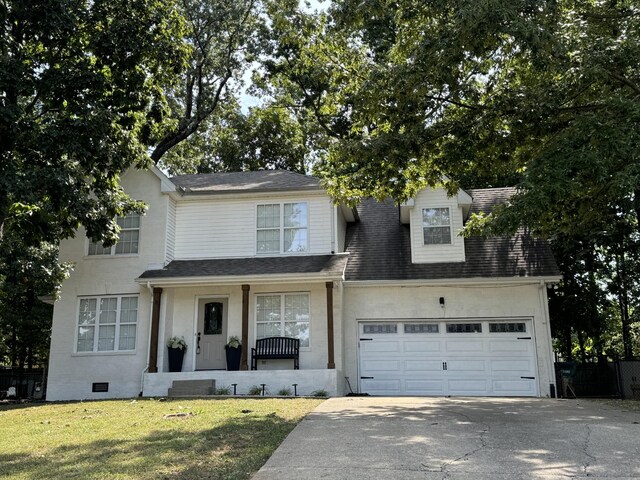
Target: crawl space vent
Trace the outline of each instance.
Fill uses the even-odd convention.
[[[108,392],[109,383],[107,382],[98,382],[92,384],[92,392]]]

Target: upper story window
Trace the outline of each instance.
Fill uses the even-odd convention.
[[[422,209],[423,225],[423,231],[424,245],[428,245],[451,244],[451,218],[449,208],[427,208]]]
[[[110,247],[104,247],[101,242],[89,242],[88,255],[109,255],[132,254],[137,254],[139,247],[140,221],[140,215],[136,213],[132,213],[122,217],[117,217],[116,221],[120,229],[119,238],[116,244]]]
[[[266,204],[257,206],[257,221],[256,250],[258,254],[277,253],[299,253],[308,251],[308,203],[301,202],[297,203]]]

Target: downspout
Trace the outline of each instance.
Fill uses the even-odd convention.
[[[539,286],[539,295],[543,321],[543,324],[546,324],[546,333],[548,340],[548,357],[549,365],[548,372],[550,376],[550,387],[552,384],[557,394],[557,388],[555,376],[554,359],[552,343],[552,338],[550,326],[550,321],[548,311],[548,301],[546,289],[546,283],[541,279]]]
[[[149,365],[148,363],[150,343],[151,341],[151,328],[149,328],[147,348],[147,353],[146,351],[145,357],[147,361],[145,368],[141,371],[140,390],[139,397],[143,397],[144,383],[144,375],[148,370]],[[150,304],[151,306],[149,316],[149,321],[148,325],[151,326],[151,317],[153,313],[153,290],[149,281],[147,281],[146,286],[149,291],[150,295]]]
[[[330,207],[332,211],[331,212],[331,254],[336,253],[338,243],[337,242],[337,206],[333,205],[332,200],[329,200]]]

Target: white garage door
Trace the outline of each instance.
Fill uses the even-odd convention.
[[[373,395],[445,395],[468,396],[537,396],[537,386],[535,362],[535,344],[530,320],[477,319],[457,320],[442,321],[408,321],[389,320],[364,321],[359,324],[360,390]]]

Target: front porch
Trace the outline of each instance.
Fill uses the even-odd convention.
[[[214,370],[171,373],[167,372],[145,373],[143,380],[143,396],[148,397],[167,396],[168,392],[174,381],[191,380],[214,380],[216,388],[228,387],[233,395],[233,384],[237,384],[236,389],[236,395],[246,395],[251,387],[265,385],[266,394],[276,395],[279,390],[286,388],[290,390],[293,395],[295,383],[298,395],[309,395],[316,390],[325,390],[329,396],[336,396],[340,394],[342,389],[338,386],[339,375],[337,369],[307,369],[305,370],[260,370],[236,371]]]

